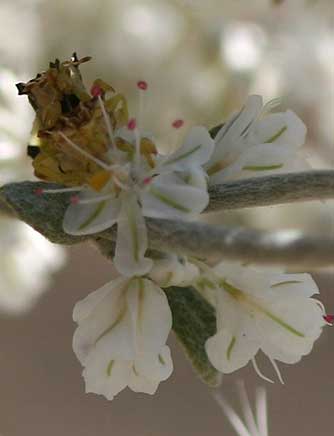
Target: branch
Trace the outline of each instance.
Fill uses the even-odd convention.
[[[147,223],[150,249],[161,251],[173,251],[182,254],[215,260],[219,259],[234,260],[260,264],[275,265],[279,264],[301,269],[309,269],[334,265],[334,240],[303,235],[301,232],[289,230],[272,232],[250,229],[219,226],[214,226],[199,222],[187,222],[157,219],[146,219]],[[86,240],[98,240],[101,251],[112,250],[112,246],[103,242],[103,240],[116,241],[116,226],[93,236],[75,236],[67,235],[62,229],[62,221],[64,212],[69,202],[69,195],[63,194],[37,196],[33,193],[37,188],[46,184],[36,182],[24,182],[7,185],[0,189],[0,198],[13,209],[19,218],[29,224],[51,241],[62,244],[73,244]]]
[[[265,265],[283,265],[295,268],[309,270],[318,267],[328,267],[334,265],[334,239],[306,236],[302,232],[294,230],[274,231],[265,231],[233,227],[215,226],[198,222],[184,222],[168,220],[159,220],[147,219],[150,246],[161,250],[174,251],[181,254],[214,260],[220,259],[231,260],[237,260],[249,263]]]
[[[214,185],[209,188],[210,198],[210,203],[206,211],[212,211],[225,209],[235,209],[258,206],[264,206],[305,201],[334,199],[334,170],[316,170],[302,172],[272,175],[227,182],[218,185]]]

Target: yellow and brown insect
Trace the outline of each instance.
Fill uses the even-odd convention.
[[[38,137],[38,145],[28,145],[28,155],[33,158],[33,166],[37,177],[44,180],[64,184],[68,186],[74,186],[89,182],[101,169],[93,161],[86,158],[68,145],[63,136],[65,136],[91,155],[103,160],[109,144],[108,134],[102,111],[96,95],[91,95],[85,88],[79,69],[80,65],[90,60],[90,56],[78,59],[75,52],[71,59],[63,62],[57,60],[50,63],[48,70],[41,73],[27,83],[18,83],[17,87],[20,95],[27,95],[32,106],[36,113],[33,132]],[[119,128],[128,122],[128,113],[126,100],[123,95],[117,94],[111,86],[97,78],[93,84],[92,89],[99,88],[104,107],[109,117],[113,129]]]

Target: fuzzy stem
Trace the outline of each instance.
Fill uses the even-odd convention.
[[[298,202],[332,199],[334,198],[334,170],[315,170],[295,173],[291,173],[272,175],[227,182],[209,187],[210,203],[206,211],[211,211],[273,205]]]
[[[150,249],[175,252],[216,261],[222,259],[239,261],[265,265],[280,265],[307,270],[334,265],[334,239],[308,236],[299,231],[292,230],[272,231],[264,231],[234,227],[214,226],[199,222],[185,222],[173,220],[151,219],[146,219],[148,231]],[[67,245],[102,237],[112,241],[116,241],[116,226],[98,234],[83,236],[72,236],[65,233],[62,228],[63,215],[69,203],[69,193],[36,196],[35,191],[43,185],[45,188],[55,186],[36,182],[23,182],[6,185],[0,189],[0,199],[13,209],[18,218],[30,225],[53,242]]]

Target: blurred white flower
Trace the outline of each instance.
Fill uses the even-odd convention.
[[[0,311],[11,313],[20,313],[31,308],[37,298],[49,284],[50,274],[56,271],[64,264],[64,252],[62,248],[50,243],[43,237],[31,228],[23,223],[2,215],[0,210],[0,244],[1,250],[0,273]],[[26,155],[26,145],[29,139],[33,115],[28,105],[18,99],[15,84],[19,80],[10,70],[0,70],[0,184],[6,183],[31,176],[31,165]]]
[[[44,0],[1,0],[0,7],[1,24],[0,29],[0,47],[1,65],[11,68],[16,72],[26,71],[32,69],[42,48],[39,38],[40,32],[40,24],[38,16],[40,5]]]
[[[265,388],[257,388],[255,395],[255,411],[253,411],[243,382],[238,382],[238,391],[242,408],[243,420],[240,416],[229,404],[224,397],[219,391],[214,392],[213,395],[218,404],[222,409],[238,436],[269,436],[268,427],[268,421],[267,398]]]
[[[50,243],[42,236],[27,225],[12,218],[0,216],[0,243],[1,247],[0,264],[0,312],[12,314],[20,314],[30,309],[34,304],[42,292],[46,289],[49,284],[51,274],[57,271],[64,264],[64,254],[63,249]]]
[[[226,26],[222,32],[221,41],[221,54],[223,62],[226,62],[229,67],[237,72],[251,70],[255,70],[260,62],[266,39],[266,35],[260,27],[252,23],[242,22],[235,22]]]

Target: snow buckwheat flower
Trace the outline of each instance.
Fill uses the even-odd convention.
[[[79,360],[84,367],[83,375],[86,383],[86,391],[104,395],[109,401],[127,386],[134,391],[154,394],[160,382],[168,378],[173,370],[173,366],[169,348],[165,343],[172,325],[172,318],[167,299],[163,291],[148,278],[129,278],[120,277],[94,292],[77,304],[74,309],[73,318],[79,324],[73,339],[73,348]]]
[[[283,382],[275,360],[290,364],[298,362],[303,356],[310,353],[314,342],[320,335],[323,327],[328,324],[322,303],[310,296],[319,293],[317,286],[309,274],[286,274],[278,272],[260,271],[252,267],[236,263],[223,262],[198,280],[196,287],[215,304],[217,319],[217,333],[208,339],[205,346],[208,356],[214,367],[223,373],[230,373],[244,366],[251,360],[257,373],[268,381],[272,381],[260,373],[255,358],[260,349],[270,360],[281,382]]]
[[[144,217],[194,219],[209,203],[206,175],[202,167],[210,157],[214,143],[205,127],[192,127],[180,149],[167,156],[160,156],[150,133],[142,132],[134,118],[128,119],[124,101],[117,95],[105,101],[106,94],[114,89],[100,80],[95,81],[91,91],[93,98],[86,97],[77,67],[87,59],[77,60],[75,56],[70,62],[52,64],[48,73],[29,82],[18,86],[21,93],[27,93],[35,102],[37,117],[45,128],[39,134],[46,141],[41,148],[43,156],[39,152],[34,159],[35,173],[46,180],[65,183],[69,188],[44,191],[50,192],[76,191],[65,214],[63,227],[66,232],[73,235],[92,234],[105,230],[117,223],[117,237],[114,263],[120,273],[129,277],[146,274],[152,268],[152,261],[145,257],[147,246],[147,233]],[[51,111],[39,105],[46,87],[40,87],[41,82],[50,86],[49,94],[57,100],[59,109]],[[147,82],[139,81],[137,85],[141,93],[147,89]],[[50,73],[54,79],[48,82]],[[118,103],[124,107],[120,111]],[[76,122],[79,128],[72,127]]]
[[[306,127],[293,111],[267,114],[270,109],[278,104],[278,100],[274,100],[263,106],[262,97],[252,94],[241,111],[231,116],[221,128],[215,136],[215,149],[209,161],[205,166],[208,174],[210,184],[216,184],[231,179],[261,175],[281,171],[285,172],[301,166],[300,158],[296,159],[298,151],[305,141]]]

